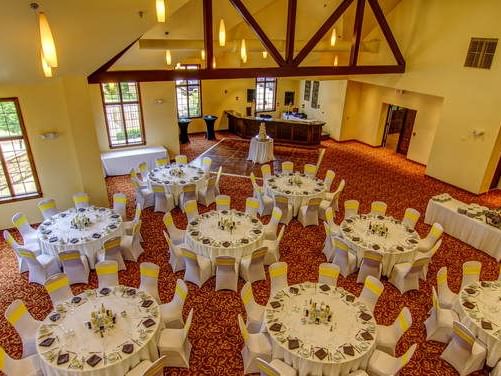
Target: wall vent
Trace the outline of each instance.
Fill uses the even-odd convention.
[[[490,69],[495,52],[497,47],[498,39],[490,38],[472,38],[469,46],[464,66],[485,69]]]

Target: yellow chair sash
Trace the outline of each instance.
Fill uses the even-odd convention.
[[[145,265],[141,265],[140,269],[140,273],[143,277],[144,276],[152,278],[158,278],[159,273],[159,269],[157,268],[150,267]]]
[[[453,330],[455,335],[456,335],[462,340],[468,344],[468,345],[473,346],[475,339],[467,332],[463,330],[463,328],[458,325],[453,325]]]
[[[272,278],[284,275],[287,273],[287,269],[286,266],[281,266],[274,268],[270,268],[269,271],[270,277],[272,277]]]
[[[430,232],[433,237],[438,238],[442,235],[442,230],[439,228],[435,226],[433,226],[431,230],[431,232]]]
[[[365,283],[365,287],[378,296],[382,293],[383,289],[382,287],[374,283],[372,280],[368,279]]]
[[[23,257],[32,259],[36,259],[36,257],[34,253],[27,250],[19,250],[19,254]]]
[[[172,215],[169,213],[164,216],[164,223],[166,227],[172,226],[174,224]]]
[[[250,288],[245,288],[242,292],[242,300],[244,305],[246,305],[250,302],[253,297],[253,293],[251,288],[249,287]]]
[[[60,253],[59,255],[59,259],[62,261],[68,261],[73,260],[80,259],[80,253],[78,252],[73,252],[69,253]]]
[[[468,265],[464,268],[463,273],[465,275],[479,275],[481,270],[481,267],[476,265]]]
[[[335,245],[336,249],[338,249],[345,252],[348,252],[349,248],[347,244],[343,242],[336,239],[335,241]]]
[[[247,199],[246,202],[246,206],[247,206],[251,208],[257,209],[259,208],[259,204],[257,200],[251,199]]]
[[[104,247],[105,251],[108,251],[118,247],[120,247],[121,239],[119,238],[114,238],[116,239],[111,239],[107,241],[104,243]]]
[[[264,375],[269,376],[280,376],[280,375],[277,371],[272,368],[267,364],[261,362],[257,364],[258,368]]]
[[[440,272],[438,273],[437,274],[437,284],[442,284],[447,283],[447,273],[445,272]]]
[[[20,215],[14,222],[14,226],[15,224],[16,228],[20,228],[22,226],[26,223],[28,222],[27,219],[28,218],[24,215]]]
[[[158,193],[165,193],[165,188],[163,186],[159,185],[154,185],[152,188],[153,192]]]
[[[28,313],[27,308],[24,303],[21,303],[13,310],[8,314],[7,319],[12,325],[15,325],[22,317]]]
[[[56,206],[55,201],[49,200],[51,201],[44,202],[44,203],[39,205],[39,209],[43,212],[47,211],[47,210],[56,208]]]
[[[405,216],[405,218],[407,218],[413,222],[417,222],[419,218],[419,214],[417,212],[411,211],[406,211]]]
[[[320,275],[333,278],[337,278],[339,275],[339,270],[335,268],[327,266],[321,265],[319,271]]]
[[[176,285],[175,291],[175,295],[177,295],[183,302],[186,299],[187,295],[187,291],[183,289],[183,287],[179,285]]]
[[[407,331],[407,330],[410,326],[410,324],[405,315],[404,312],[401,312],[398,318],[399,324],[400,327],[403,332]]]
[[[89,197],[86,195],[82,195],[80,196],[74,196],[74,198],[73,198],[75,203],[82,203],[89,202]]]
[[[282,215],[283,214],[279,211],[274,209],[272,212],[272,218],[273,218],[278,221],[281,219]]]
[[[127,199],[127,197],[125,196],[115,196],[114,199],[115,202],[117,203],[124,204],[125,206]]]
[[[227,266],[234,265],[235,263],[235,259],[231,258],[216,258],[216,265],[221,266]]]
[[[118,265],[116,264],[112,264],[110,265],[97,265],[96,267],[96,271],[98,275],[108,275],[118,273]]]
[[[51,293],[60,289],[66,286],[69,286],[69,277],[65,276],[49,282],[45,284],[45,287],[48,292]]]
[[[193,260],[197,260],[197,257],[195,253],[185,250],[183,252],[183,256],[189,258]]]

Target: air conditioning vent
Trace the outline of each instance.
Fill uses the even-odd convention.
[[[486,69],[490,69],[494,55],[496,50],[498,39],[488,38],[472,38],[469,46],[464,66],[466,67],[470,67]]]

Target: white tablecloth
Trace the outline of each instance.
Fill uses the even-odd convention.
[[[276,195],[280,195],[288,197],[289,201],[293,206],[294,216],[297,216],[300,207],[308,203],[309,199],[317,197],[323,198],[325,195],[325,185],[322,180],[304,175],[304,174],[295,173],[293,174],[277,174],[266,180],[264,182],[266,194],[272,197]]]
[[[272,138],[268,137],[264,140],[260,140],[257,135],[256,137],[251,138],[250,143],[248,156],[247,160],[251,160],[255,163],[263,164],[275,160],[274,153],[273,148],[274,150],[274,143]]]
[[[90,296],[85,293],[81,294],[82,301],[77,305],[68,300],[62,305],[65,311],[59,320],[52,322],[50,318],[55,312],[49,315],[39,330],[37,337],[37,350],[41,358],[40,365],[45,376],[71,376],[75,375],[108,376],[124,375],[130,368],[147,359],[154,361],[158,358],[157,342],[160,330],[159,308],[156,302],[148,295],[141,291],[134,295],[129,297],[126,292],[122,297],[123,285],[113,289],[108,296],[102,296],[98,291],[90,290],[94,295]],[[116,325],[104,334],[103,338],[97,333],[85,326],[85,322],[90,321],[91,313],[101,308],[101,304],[116,315]],[[87,359],[95,354],[103,359],[93,367],[87,364]],[[58,354],[69,354],[70,361],[61,365],[57,365]],[[50,347],[44,347],[39,344],[48,337],[56,339]],[[133,352],[129,354],[122,351],[124,344],[133,344]],[[149,319],[153,320],[154,324],[147,328],[142,323]],[[142,307],[142,301],[152,301],[149,308]],[[121,315],[125,310],[126,316]]]
[[[501,281],[484,282],[474,283],[466,287],[461,291],[460,298],[456,307],[460,314],[461,320],[487,347],[488,352],[487,363],[490,367],[494,367],[501,358]]]
[[[457,212],[457,208],[465,206],[463,202],[453,199],[444,202],[440,202],[430,199],[426,210],[425,219],[425,223],[430,224],[436,222],[442,225],[446,233],[486,253],[495,258],[498,262],[501,261],[501,230],[486,223],[483,215],[477,218],[471,218]]]
[[[73,208],[57,214],[42,223],[37,230],[42,253],[57,256],[60,252],[68,250],[79,250],[82,255],[86,255],[88,259],[90,267],[94,268],[98,256],[102,249],[104,242],[110,238],[123,235],[124,229],[121,217],[109,208],[99,208],[91,206],[91,207],[78,211]],[[71,221],[78,214],[86,216],[92,222],[82,230],[71,227]]]
[[[129,173],[132,168],[137,168],[140,163],[144,162],[148,163],[149,169],[155,168],[155,160],[159,158],[167,158],[167,151],[165,147],[143,147],[145,148],[124,149],[107,152],[101,154],[102,165],[106,176],[124,175]]]
[[[343,221],[341,225],[343,238],[347,241],[350,246],[350,250],[357,256],[357,262],[360,267],[366,249],[378,252],[383,255],[382,266],[382,274],[386,276],[390,276],[393,266],[398,263],[409,262],[413,262],[416,256],[419,237],[416,231],[411,229],[407,229],[401,222],[391,217],[377,217],[369,215],[360,215],[351,217]],[[381,236],[369,231],[369,225],[382,225],[387,227],[388,231],[387,236]]]
[[[352,371],[366,368],[369,358],[375,347],[376,324],[372,314],[365,305],[359,302],[358,298],[339,287],[335,288],[308,282],[283,289],[271,298],[266,306],[265,317],[266,326],[272,341],[273,357],[282,359],[298,371],[299,375],[322,375],[331,376],[346,375]],[[310,300],[318,305],[322,303],[328,305],[332,315],[331,321],[317,324],[309,322],[304,310],[308,309],[308,317],[311,317],[311,309]],[[299,339],[299,347],[290,351],[288,339]],[[329,354],[321,359],[314,353],[321,348]],[[273,324],[279,324],[281,327],[273,328]],[[321,286],[327,290],[322,291]]]

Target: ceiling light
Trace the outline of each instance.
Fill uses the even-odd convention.
[[[165,58],[167,65],[171,65],[172,61],[171,57],[171,53],[170,50],[166,50],[165,57]]]
[[[44,75],[46,76],[44,77],[52,77],[52,69],[47,62],[44,56],[43,51],[41,51],[41,61]]]
[[[226,39],[225,24],[223,19],[220,20],[219,31],[219,46],[224,47],[225,45]]]
[[[201,51],[201,59],[204,60],[206,59],[205,51],[203,48]]]
[[[241,47],[240,52],[243,63],[246,63],[247,61],[247,55],[246,44],[245,39],[242,39],[241,43]]]
[[[216,69],[216,60],[215,56],[213,56],[212,67],[214,69]]]
[[[165,22],[166,9],[164,0],[156,0],[156,9],[157,21],[163,23]]]
[[[338,55],[335,55],[334,60],[334,66],[338,66]]]
[[[39,18],[39,23],[41,40],[41,44],[44,58],[50,67],[57,67],[58,65],[56,49],[52,33],[46,16],[44,12],[39,12],[38,16]]]
[[[335,46],[337,38],[336,31],[336,30],[337,29],[333,28],[330,41],[330,45],[333,47]]]
[[[263,58],[266,59],[268,55],[268,52],[267,51],[263,51],[262,54]]]

